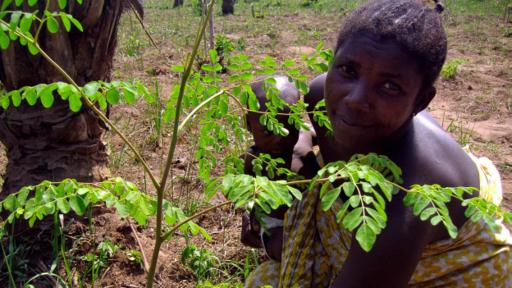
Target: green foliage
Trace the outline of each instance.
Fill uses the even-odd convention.
[[[458,71],[458,67],[463,64],[464,64],[468,61],[467,60],[459,59],[451,59],[444,64],[441,71],[441,75],[443,79],[454,79]]]
[[[232,41],[224,35],[222,34],[217,34],[215,40],[215,49],[218,53],[220,55],[227,57],[235,50],[235,47]]]
[[[86,273],[91,275],[91,279],[93,283],[98,279],[99,274],[102,268],[106,267],[110,258],[119,250],[119,247],[107,240],[99,243],[97,247],[95,252],[90,252],[85,255],[79,258],[87,263],[88,263]]]
[[[185,265],[190,269],[191,269],[195,276],[198,281],[200,281],[210,278],[213,268],[219,265],[219,260],[211,250],[205,249],[199,249],[194,245],[187,245],[182,251],[181,258],[181,262]]]
[[[288,185],[286,181],[282,180],[272,181],[265,177],[258,176],[254,177],[248,175],[240,174],[238,175],[228,174],[222,177],[222,191],[226,198],[234,203],[236,208],[244,206],[252,207],[256,204],[267,214],[282,205],[290,206],[294,198],[301,200],[302,196],[299,190]]]
[[[226,283],[213,284],[210,282],[207,281],[199,283],[196,286],[196,288],[243,288],[244,286],[244,285],[240,283],[236,284]]]
[[[419,216],[422,221],[430,220],[432,225],[443,224],[452,238],[456,237],[458,232],[449,215],[448,209],[446,204],[453,199],[461,200],[463,206],[467,206],[466,216],[475,222],[481,219],[489,225],[491,229],[496,229],[495,219],[503,219],[508,222],[512,221],[512,214],[503,210],[497,205],[478,197],[467,199],[463,196],[470,196],[477,189],[469,187],[443,187],[437,184],[429,185],[412,185],[410,190],[400,186],[402,172],[399,167],[386,157],[371,153],[367,155],[354,155],[349,162],[338,161],[328,164],[320,170],[310,186],[312,190],[315,183],[321,184],[320,189],[321,208],[325,211],[331,208],[338,199],[342,191],[347,199],[336,212],[336,219],[347,231],[355,231],[356,239],[363,250],[370,251],[378,236],[386,226],[387,220],[386,205],[399,190],[406,192],[403,202],[405,206],[410,206],[415,216]]]
[[[130,249],[129,250],[125,250],[124,252],[130,262],[134,263],[138,265],[142,268],[144,266],[142,253],[138,250]]]
[[[356,231],[356,239],[365,251],[370,251],[377,237],[386,226],[387,220],[387,215],[385,211],[386,203],[391,201],[393,195],[398,192],[398,188],[394,186],[391,181],[399,182],[401,178],[401,170],[385,156],[379,156],[373,153],[365,156],[359,155],[353,156],[349,162],[339,161],[328,164],[319,171],[317,177],[313,180],[312,185],[322,179],[320,190],[321,208],[325,211],[331,208],[342,192],[348,199],[336,213],[336,220],[348,231]],[[341,180],[345,180],[340,184],[334,184]],[[392,180],[387,180],[386,176]]]
[[[22,46],[26,46],[31,54],[35,55],[40,53],[40,48],[37,40],[41,29],[45,26],[50,33],[57,33],[60,27],[59,23],[62,23],[64,29],[68,32],[74,27],[80,31],[83,31],[83,28],[79,21],[69,14],[59,11],[52,12],[47,10],[42,13],[40,11],[30,12],[25,12],[14,10],[10,10],[11,4],[16,8],[20,8],[24,1],[4,0],[0,7],[0,48],[4,50],[8,48],[11,41],[18,41]],[[59,9],[65,9],[67,2],[66,0],[59,0]],[[34,6],[38,0],[28,1],[30,7]],[[33,27],[35,27],[36,34],[32,35]],[[82,4],[81,0],[77,3]]]
[[[298,177],[297,173],[294,172],[286,168],[282,167],[279,167],[286,163],[282,158],[273,159],[269,154],[264,153],[260,153],[259,155],[252,160],[252,164],[253,170],[256,176],[265,176],[273,180],[276,176],[280,176],[285,175],[288,180],[294,177]]]
[[[57,183],[46,181],[34,186],[26,186],[16,193],[11,194],[0,202],[0,211],[5,210],[10,213],[5,222],[10,224],[16,219],[21,218],[28,221],[30,228],[37,221],[56,213],[68,214],[72,211],[78,215],[83,215],[90,206],[99,203],[104,203],[108,207],[115,207],[122,218],[131,217],[140,225],[145,225],[150,217],[156,216],[156,200],[150,196],[142,192],[132,183],[119,178],[114,178],[97,184],[80,183],[72,179],[67,179]],[[164,220],[167,225],[172,226],[186,219],[185,213],[180,209],[171,205],[168,201],[164,201]],[[183,233],[195,235],[201,233],[205,238],[210,239],[210,237],[203,228],[192,222],[188,222],[179,228]]]
[[[0,104],[3,109],[8,109],[11,104],[15,107],[19,107],[24,100],[33,107],[39,100],[44,108],[49,108],[53,106],[56,94],[63,100],[69,102],[69,107],[71,111],[76,112],[80,111],[82,107],[82,95],[86,97],[93,103],[97,103],[102,109],[106,109],[108,105],[113,105],[121,103],[134,104],[138,97],[142,97],[149,103],[154,103],[156,100],[154,94],[149,93],[148,89],[138,81],[131,82],[119,81],[108,82],[97,81],[86,84],[78,90],[74,85],[62,82],[57,82],[49,84],[39,84],[35,86],[26,86],[19,89],[6,92],[2,91],[0,95]]]

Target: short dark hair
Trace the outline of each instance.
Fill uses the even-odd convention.
[[[369,33],[378,37],[395,41],[414,57],[418,60],[419,68],[424,75],[422,90],[433,85],[439,74],[446,58],[447,48],[447,41],[445,32],[439,14],[442,10],[442,6],[436,0],[436,9],[431,9],[418,1],[410,0],[377,0],[369,3],[353,11],[345,20],[338,36],[335,52],[337,52],[342,45],[353,37],[362,33]]]
[[[264,79],[270,78],[274,78],[276,85],[271,84],[271,88],[277,89],[278,96],[289,105],[292,105],[296,103],[300,100],[300,94],[299,90],[295,87],[294,83],[289,81],[288,77],[280,75],[273,75],[271,76],[264,76],[258,77],[259,81],[251,84],[251,87],[257,98],[259,102],[260,106],[260,110],[266,110],[265,103],[269,102],[270,100],[264,88],[266,84]],[[281,112],[288,112],[290,111],[288,107],[284,107],[284,110]]]

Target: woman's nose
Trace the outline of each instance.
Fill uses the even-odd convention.
[[[370,97],[368,86],[361,82],[360,82],[354,86],[349,93],[344,99],[345,104],[348,108],[362,112],[370,112],[371,108],[370,100],[369,95]]]

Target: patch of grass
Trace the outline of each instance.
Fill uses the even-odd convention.
[[[479,0],[447,0],[443,2],[447,11],[451,13],[466,14],[471,15],[494,16],[498,17],[502,16],[505,9],[510,2],[509,0],[499,0],[495,1]]]
[[[448,61],[447,61],[442,68],[441,73],[441,77],[446,80],[453,79],[455,78],[458,72],[458,70],[459,66],[465,63],[467,63],[467,60],[463,59],[452,59]]]
[[[468,128],[469,123],[461,121],[452,120],[448,125],[446,128],[446,131],[452,134],[460,145],[464,146],[470,143],[472,138],[473,130]]]
[[[200,282],[209,279],[215,272],[214,268],[219,265],[219,260],[217,256],[211,251],[207,249],[200,249],[193,245],[187,245],[183,250],[181,254],[181,263],[183,264],[192,271],[198,282]]]

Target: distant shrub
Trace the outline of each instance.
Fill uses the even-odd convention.
[[[441,71],[441,77],[444,79],[454,79],[457,74],[458,70],[458,67],[463,64],[467,63],[467,60],[461,59],[454,59],[447,61],[444,65]]]

